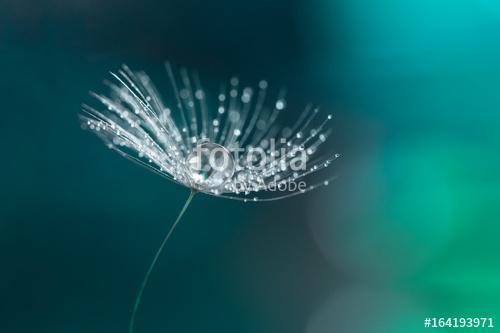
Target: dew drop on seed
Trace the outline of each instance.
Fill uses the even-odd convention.
[[[277,101],[275,106],[277,110],[282,110],[285,106],[285,102],[283,100],[279,100]]]
[[[267,123],[263,120],[261,119],[257,122],[256,127],[257,125],[257,129],[262,130],[265,128],[266,124]]]
[[[196,186],[202,190],[218,188],[231,179],[234,174],[235,168],[234,158],[227,148],[218,144],[207,142],[203,142],[196,146],[186,159],[186,163],[188,167],[189,176]]]

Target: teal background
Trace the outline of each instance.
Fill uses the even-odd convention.
[[[55,1],[32,2],[9,0],[0,3],[1,182],[0,187],[0,332],[125,332],[135,292],[158,244],[190,192],[111,153],[93,135],[80,130],[77,118],[81,103],[90,101],[88,90],[102,90],[102,80],[123,63],[148,72],[161,88],[167,89],[163,60],[198,69],[206,86],[215,90],[218,82],[236,74],[249,84],[266,77],[273,86],[287,86],[291,104],[298,108],[311,101],[334,113],[334,132],[328,146],[343,157],[323,175],[340,177],[329,187],[279,203],[246,204],[198,195],[161,259],[146,291],[138,319],[138,332],[268,332],[272,333],[389,332],[425,332],[434,330],[423,326],[424,317],[493,317],[496,325],[500,308],[500,204],[500,130],[500,4],[493,0],[419,1],[386,0],[238,1]]]

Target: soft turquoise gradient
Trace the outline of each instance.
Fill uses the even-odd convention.
[[[492,1],[354,1],[316,1],[311,10],[315,14],[304,23],[311,29],[321,26],[322,39],[311,40],[309,46],[316,51],[310,66],[316,69],[333,88],[330,94],[343,95],[341,105],[354,113],[347,118],[358,125],[356,134],[365,133],[363,138],[353,138],[347,143],[339,191],[334,200],[323,199],[321,203],[333,207],[320,223],[311,222],[321,247],[336,268],[347,273],[351,279],[332,290],[332,305],[313,324],[311,332],[329,332],[333,329],[352,332],[424,332],[423,317],[458,317],[462,316],[497,317],[500,309],[500,258],[500,224],[500,156],[498,152],[500,140],[500,38],[500,4]],[[385,300],[387,294],[404,295],[405,303],[419,308],[403,318],[397,314],[401,306]],[[354,290],[352,302],[362,303],[367,296],[376,306],[343,308],[342,289]],[[375,325],[370,325],[370,319],[361,327],[355,321],[372,317]],[[335,318],[324,325],[324,316]],[[332,56],[340,60],[331,63]]]

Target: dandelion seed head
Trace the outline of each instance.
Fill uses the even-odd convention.
[[[91,130],[105,142],[107,146],[127,158],[178,184],[215,196],[246,201],[263,201],[280,199],[307,192],[315,188],[328,185],[331,178],[318,183],[283,192],[271,190],[272,187],[280,188],[292,182],[302,181],[319,171],[328,167],[339,155],[319,155],[320,147],[326,141],[331,131],[325,125],[331,118],[331,114],[319,120],[319,109],[308,105],[300,114],[294,124],[279,125],[280,114],[289,110],[283,91],[273,101],[268,92],[268,82],[264,80],[258,82],[256,91],[250,86],[242,88],[238,77],[232,77],[221,91],[212,105],[197,76],[191,76],[187,70],[182,70],[176,75],[168,64],[167,69],[173,90],[173,98],[165,101],[147,75],[142,72],[134,72],[124,65],[116,74],[112,72],[115,82],[109,85],[111,92],[107,94],[91,94],[100,102],[100,107],[83,106],[82,127]],[[264,195],[247,197],[256,192]]]

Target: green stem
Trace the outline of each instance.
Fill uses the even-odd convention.
[[[133,333],[136,315],[141,301],[144,290],[149,280],[151,274],[162,251],[168,240],[187,209],[197,191],[197,190],[191,188],[191,192],[178,216],[176,220],[173,224],[164,238],[153,259],[145,275],[138,293],[136,297],[129,325],[129,333]]]

